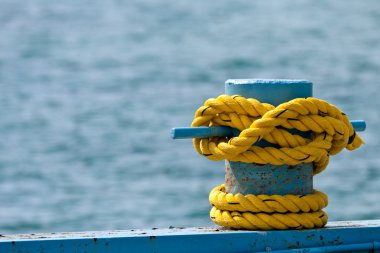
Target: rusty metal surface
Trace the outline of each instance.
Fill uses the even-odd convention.
[[[276,166],[268,164],[262,165],[249,163],[233,162],[226,161],[226,174],[225,178],[226,192],[232,193],[253,194],[263,194],[270,195],[277,194],[281,195],[290,194],[308,194],[312,192],[313,184],[312,164],[300,164],[296,166]],[[225,93],[229,95],[234,95],[238,94],[245,97],[258,99],[259,101],[272,104],[276,106],[283,103],[296,98],[313,96],[312,83],[306,80],[267,79],[266,79],[230,79],[225,82]],[[254,145],[265,147],[273,145],[262,140]],[[309,133],[297,131],[293,133],[306,137]]]
[[[25,240],[57,239],[84,238],[98,238],[127,237],[156,236],[161,235],[177,235],[194,234],[221,233],[230,232],[232,231],[224,228],[206,228],[202,227],[196,228],[174,227],[170,227],[168,228],[162,228],[140,229],[121,230],[101,231],[70,232],[50,233],[38,233],[26,234],[4,235],[0,234],[0,241]]]
[[[167,235],[210,234],[237,233],[259,233],[266,234],[266,231],[253,231],[235,230],[219,227],[192,227],[188,228],[182,227],[170,227],[166,228],[137,229],[123,230],[97,231],[72,232],[42,233],[20,234],[8,235],[0,234],[0,242],[9,241],[35,240],[52,239],[92,238],[130,237],[153,236]],[[325,230],[341,228],[367,228],[380,227],[380,220],[368,220],[366,221],[340,221],[330,222],[321,230]],[[301,230],[304,231],[311,231],[309,230]]]
[[[170,227],[168,228],[135,229],[123,230],[97,231],[73,232],[47,233],[17,234],[9,235],[0,234],[0,242],[9,241],[35,240],[56,239],[83,238],[127,237],[151,236],[168,235],[177,235],[200,234],[212,234],[235,233],[260,233],[265,234],[268,232],[262,231],[253,231],[235,230],[219,227],[212,228],[208,227],[193,227],[189,228],[181,227]],[[369,220],[367,221],[341,221],[329,222],[323,230],[327,229],[346,228],[358,228],[380,227],[380,220]],[[302,230],[306,232],[311,230]]]
[[[290,194],[299,194],[299,195],[312,193],[313,187],[313,169],[312,164],[302,164],[294,166],[282,165],[284,166],[264,165],[256,165],[237,162],[232,162],[226,161],[226,177],[225,175],[226,192],[237,194],[235,193],[250,194],[265,194],[270,195],[277,194],[281,195]]]
[[[69,252],[84,253],[94,252],[101,253],[106,252],[110,253],[123,252],[217,252],[221,253],[234,252],[274,251],[299,249],[303,252],[316,252],[315,249],[332,249],[349,247],[377,245],[380,240],[380,220],[369,221],[331,222],[323,229],[274,231],[240,231],[217,228],[160,228],[128,230],[63,233],[48,233],[13,235],[0,235],[0,252],[23,253],[62,253]]]

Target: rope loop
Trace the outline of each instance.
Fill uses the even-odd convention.
[[[276,212],[279,213],[292,213],[318,211],[327,206],[328,202],[328,198],[326,194],[316,190],[312,194],[304,195],[255,195],[251,194],[245,195],[239,194],[226,193],[224,184],[214,188],[210,193],[209,198],[210,203],[215,207],[222,210],[233,211],[246,212],[261,213],[259,212],[272,213]]]
[[[288,213],[284,214],[278,213],[269,214],[265,213],[256,213],[220,210],[215,207],[213,207],[210,212],[210,218],[218,225],[235,229],[260,230],[275,230],[298,229],[306,229],[323,227],[327,223],[328,217],[324,211],[320,211],[305,213]]]
[[[314,174],[319,173],[325,169],[329,161],[329,156],[338,154],[343,148],[354,150],[364,143],[362,139],[357,135],[347,117],[342,111],[335,106],[325,101],[315,98],[297,98],[276,107],[251,98],[245,98],[239,95],[222,95],[215,99],[210,97],[196,112],[191,126],[227,126],[241,130],[239,136],[231,138],[218,137],[206,138],[193,138],[193,144],[199,153],[211,160],[221,160],[226,159],[232,161],[250,163],[280,165],[295,165],[303,163],[313,163]],[[268,147],[254,146],[262,139],[272,145]]]
[[[314,190],[313,194],[305,195],[287,195],[283,196],[277,195],[257,195],[248,194],[248,195],[225,193],[225,185],[220,185],[212,190],[209,197],[210,202],[213,206],[210,212],[210,217],[215,223],[219,225],[236,229],[265,230],[272,230],[297,229],[323,227],[327,222],[327,214],[321,209],[327,206],[328,198],[324,193]]]

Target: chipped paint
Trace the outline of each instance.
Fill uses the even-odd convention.
[[[310,194],[313,190],[313,164],[301,164],[294,166],[284,165],[280,166],[276,166],[268,164],[263,165],[259,164],[235,162],[226,161],[226,174],[225,179],[226,192],[235,194],[239,193],[246,194],[261,194],[272,195],[277,194],[281,195],[290,194],[299,195]],[[305,80],[255,79],[230,79],[225,82],[225,94],[230,95],[234,95],[238,94],[248,98],[254,98],[262,102],[269,103],[276,106],[293,99],[301,97],[313,97],[312,82]],[[261,140],[253,145],[257,146],[267,147],[275,145],[264,140]],[[289,131],[305,137],[310,137],[310,133],[291,129]]]
[[[370,221],[332,222],[322,229],[276,231],[242,231],[223,228],[192,228],[176,227],[126,230],[66,233],[50,233],[15,235],[1,235],[0,240],[0,252],[35,253],[49,252],[51,253],[72,252],[82,253],[95,252],[99,253],[132,252],[216,252],[224,253],[231,252],[242,252],[276,250],[288,250],[306,249],[318,247],[354,247],[349,245],[370,246],[374,248],[379,246],[376,242],[380,241],[380,220]]]
[[[237,194],[235,193],[250,194],[265,194],[269,195],[278,194],[282,195],[287,194],[299,194],[299,195],[312,193],[313,187],[313,168],[312,164],[302,164],[294,166],[282,165],[284,166],[264,165],[260,165],[226,161],[226,173],[225,178],[226,192]]]

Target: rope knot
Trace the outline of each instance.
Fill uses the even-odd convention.
[[[358,148],[363,142],[355,132],[346,115],[335,106],[325,101],[315,98],[298,98],[282,104],[275,106],[250,98],[245,98],[239,95],[230,96],[222,95],[217,98],[208,99],[196,112],[192,123],[192,127],[205,126],[227,126],[238,129],[240,132],[239,136],[228,139],[227,137],[195,138],[193,142],[196,150],[201,154],[212,160],[226,160],[250,163],[280,165],[296,165],[302,163],[314,163],[314,174],[319,173],[325,169],[329,161],[329,156],[337,154],[344,148],[351,150]],[[267,143],[266,148],[254,145],[263,140]]]

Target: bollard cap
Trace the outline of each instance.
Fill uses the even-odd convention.
[[[229,95],[241,95],[248,98],[256,98],[262,102],[269,103],[276,106],[280,104],[288,101],[295,98],[300,98],[313,97],[313,91],[312,93],[313,86],[311,81],[300,79],[301,80],[286,79],[230,79],[225,82],[225,93]]]

